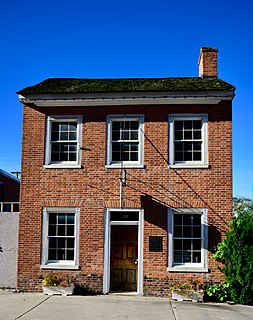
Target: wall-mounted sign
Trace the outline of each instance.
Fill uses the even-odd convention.
[[[162,236],[150,236],[149,239],[149,251],[152,252],[162,252],[163,249],[162,242],[163,239]]]

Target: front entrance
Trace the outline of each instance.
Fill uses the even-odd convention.
[[[135,292],[137,291],[138,275],[138,225],[111,225],[111,252],[110,275],[110,291],[120,291]]]

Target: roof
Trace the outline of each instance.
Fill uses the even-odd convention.
[[[71,78],[49,78],[35,85],[27,87],[17,92],[19,95],[40,94],[67,94],[88,93],[111,92],[156,92],[171,91],[175,92],[180,91],[220,91],[235,90],[234,86],[220,79],[216,78],[187,77],[185,78],[126,78],[104,79]]]
[[[20,183],[20,179],[17,178],[13,175],[7,172],[2,169],[0,169],[0,175],[3,175],[19,183]]]

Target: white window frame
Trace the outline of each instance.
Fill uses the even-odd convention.
[[[80,209],[76,207],[44,207],[42,213],[42,254],[41,269],[79,269],[79,244],[80,222]],[[64,261],[60,260],[59,261],[51,260],[53,261],[48,260],[48,241],[49,243],[48,231],[49,217],[50,213],[65,213],[63,214],[71,213],[75,213],[75,247],[74,260],[68,260]]]
[[[132,115],[108,115],[107,118],[107,145],[106,166],[108,168],[143,168],[144,166],[144,115],[130,114]],[[115,121],[124,121],[124,119],[127,121],[139,121],[139,140],[138,161],[121,161],[113,162],[112,159],[112,122]]]
[[[170,114],[169,117],[169,167],[174,168],[209,168],[208,161],[208,114]],[[186,120],[202,120],[202,141],[201,161],[175,161],[175,140],[174,133],[175,121],[179,121]]]
[[[81,144],[82,122],[82,116],[49,116],[47,117],[46,128],[46,133],[45,154],[45,163],[44,167],[47,168],[67,168],[71,167],[71,168],[75,167],[80,168],[81,166]],[[77,124],[77,157],[76,161],[62,161],[57,162],[51,161],[51,139],[52,123],[55,122],[76,122]]]
[[[179,208],[175,209],[169,208],[168,211],[168,266],[167,271],[180,272],[208,272],[208,209],[204,208],[205,209],[189,208]],[[177,212],[181,214],[201,214],[201,236],[202,240],[201,251],[201,263],[174,263],[173,258],[174,253],[173,242],[173,215],[177,213]]]

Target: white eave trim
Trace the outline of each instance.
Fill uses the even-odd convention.
[[[30,94],[25,97],[19,94],[19,101],[24,104],[33,104],[40,107],[51,107],[59,106],[63,107],[80,106],[87,106],[122,105],[145,105],[178,104],[217,104],[223,100],[233,100],[234,96],[234,90],[228,91],[198,91],[194,92],[190,91],[184,92],[148,92],[102,93],[70,94]]]
[[[123,97],[121,96],[109,94],[102,97],[96,97],[95,94],[93,98],[89,97],[71,97],[45,96],[39,95],[36,97],[26,97],[19,95],[19,101],[24,104],[33,104],[39,107],[53,107],[58,106],[65,107],[78,106],[82,107],[89,106],[120,105],[145,105],[178,104],[217,104],[223,100],[232,100],[234,97],[234,92],[228,91],[226,92],[209,92],[206,96],[198,94],[187,94],[166,95],[152,96],[148,95],[144,96],[131,96],[127,95]]]

